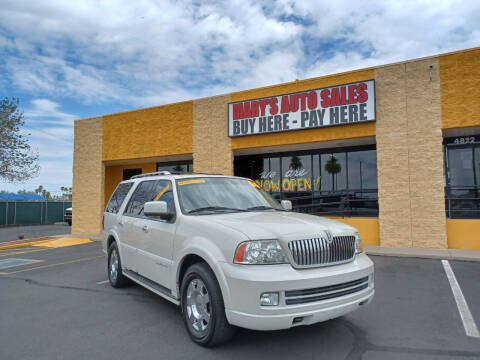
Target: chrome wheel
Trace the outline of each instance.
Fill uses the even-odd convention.
[[[200,337],[204,336],[208,332],[211,318],[211,305],[208,291],[203,281],[197,278],[193,278],[188,285],[186,297],[186,313],[189,323],[195,332]]]
[[[116,282],[118,275],[119,261],[118,257],[117,250],[114,248],[111,252],[110,256],[109,267],[110,280],[113,282]]]

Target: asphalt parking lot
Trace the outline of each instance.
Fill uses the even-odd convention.
[[[204,349],[191,342],[185,330],[177,307],[139,286],[115,290],[107,283],[106,260],[97,241],[87,244],[56,248],[30,247],[0,251],[0,260],[15,259],[36,261],[26,264],[0,268],[0,359],[243,359],[480,359],[480,338],[467,336],[449,283],[440,260],[402,258],[372,256],[376,266],[375,280],[376,294],[374,301],[368,306],[341,318],[310,326],[275,332],[239,331],[233,341],[219,348]],[[480,262],[449,261],[476,323],[480,325]]]
[[[70,234],[71,232],[71,227],[66,224],[49,224],[45,225],[19,226],[4,227],[0,229],[0,242],[12,241],[18,239],[18,235],[23,235],[25,239],[29,238],[33,238],[45,236],[50,236]]]

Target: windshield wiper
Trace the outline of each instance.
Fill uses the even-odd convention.
[[[188,211],[188,214],[204,211],[246,211],[248,210],[236,208],[223,207],[219,206],[208,206],[206,207],[202,207]]]
[[[268,206],[260,205],[262,206],[256,206],[247,208],[248,211],[254,211],[259,210],[257,211],[268,210],[280,210],[282,209],[278,209]]]

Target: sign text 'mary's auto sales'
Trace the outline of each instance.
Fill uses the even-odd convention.
[[[360,82],[313,90],[233,103],[228,104],[229,137],[232,137],[306,129],[371,121],[375,121],[375,80],[369,80]]]

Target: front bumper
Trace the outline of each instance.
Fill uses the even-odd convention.
[[[373,264],[365,254],[360,254],[351,262],[339,265],[309,269],[295,269],[288,264],[255,266],[251,265],[238,265],[226,263],[218,263],[219,269],[222,273],[224,283],[222,287],[225,303],[227,320],[233,325],[256,330],[272,330],[285,329],[294,326],[312,324],[341,316],[369,303],[374,295]],[[315,289],[336,286],[366,279],[361,287],[350,286],[349,289],[355,288],[356,292],[344,294],[334,287],[332,291],[322,292],[322,296],[327,294],[324,299],[316,301],[288,305],[286,292],[298,290]],[[260,295],[265,292],[279,292],[279,306],[260,306]],[[331,298],[328,294],[335,294]]]

